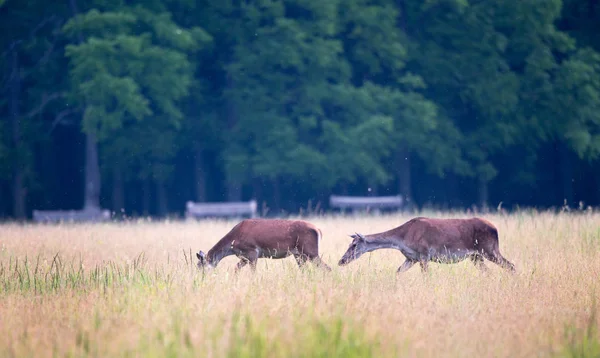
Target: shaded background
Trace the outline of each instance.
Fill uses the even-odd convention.
[[[30,1],[0,0],[0,218],[26,218],[33,209],[76,209],[99,206],[132,216],[182,214],[186,201],[228,201],[256,199],[272,210],[292,212],[320,202],[325,209],[330,194],[369,195],[404,195],[414,207],[460,208],[489,205],[550,207],[600,204],[600,5],[598,0],[469,1],[465,0],[374,0],[196,1],[190,0],[130,1],[108,0]]]

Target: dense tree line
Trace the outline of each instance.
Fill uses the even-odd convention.
[[[258,199],[273,210],[295,211],[311,202],[326,204],[329,194],[386,195],[401,193],[415,206],[434,205],[442,208],[491,205],[555,206],[600,203],[600,2],[596,0],[350,0],[216,0],[67,0],[0,0],[0,216],[24,218],[34,209],[72,209],[102,206],[119,213],[163,215],[183,210],[186,200],[207,201]]]

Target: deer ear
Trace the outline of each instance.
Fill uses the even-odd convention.
[[[201,251],[198,251],[200,252],[196,253],[197,258],[201,261],[203,261],[205,257],[205,253]]]
[[[354,239],[355,239],[358,237],[354,234],[350,234],[352,235],[347,235],[350,237]]]

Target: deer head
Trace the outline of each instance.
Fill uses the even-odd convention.
[[[365,237],[362,234],[357,233],[350,235],[348,235],[354,239],[349,246],[347,250],[339,262],[338,265],[342,266],[347,264],[354,260],[355,260],[368,251],[367,242]]]
[[[213,268],[213,267],[209,262],[207,258],[205,253],[202,251],[198,251],[196,254],[196,256],[198,260],[197,267],[200,269]]]

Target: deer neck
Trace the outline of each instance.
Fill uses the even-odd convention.
[[[221,260],[226,257],[233,254],[233,252],[230,245],[225,245],[224,246],[222,242],[218,242],[212,249],[208,251],[207,255],[207,261],[211,266],[216,267]]]
[[[366,241],[367,253],[379,249],[384,249],[388,248],[401,250],[403,247],[402,240],[396,237],[391,236],[387,235],[376,234],[374,235],[370,235],[366,236]]]

